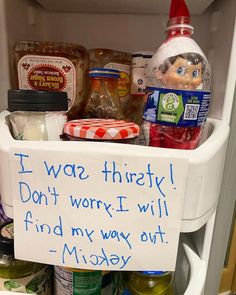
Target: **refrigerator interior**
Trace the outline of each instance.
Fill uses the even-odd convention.
[[[30,1],[24,0],[0,0],[0,37],[1,41],[0,54],[1,65],[0,80],[0,111],[6,110],[7,104],[7,90],[11,88],[12,73],[12,45],[19,40],[47,40],[79,43],[87,48],[107,48],[131,52],[144,50],[155,51],[165,38],[164,32],[168,16],[169,1],[157,0],[123,0],[117,1],[105,0],[99,1],[93,0],[65,0],[35,0]],[[193,37],[200,46],[210,62],[212,69],[212,97],[209,117],[221,121],[225,124],[230,123],[231,111],[233,101],[236,76],[233,66],[236,61],[236,47],[232,47],[235,23],[236,0],[206,0],[202,1],[192,0],[186,0],[192,15],[192,23],[195,29]],[[200,256],[206,266],[209,258],[214,225],[214,217],[211,212],[208,218],[209,222],[199,231],[192,235]],[[190,270],[185,266],[185,277]],[[178,260],[184,256],[179,254]],[[178,267],[181,267],[181,263],[177,263]]]

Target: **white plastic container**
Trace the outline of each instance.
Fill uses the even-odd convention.
[[[218,120],[213,119],[209,119],[205,137],[208,137],[198,148],[192,151],[188,150],[159,149],[150,147],[136,146],[132,145],[132,149],[128,149],[127,145],[111,144],[107,147],[98,143],[93,143],[87,142],[83,144],[76,142],[57,142],[49,141],[45,142],[23,141],[17,141],[13,139],[8,128],[7,117],[9,113],[7,111],[0,113],[0,133],[5,140],[0,141],[0,166],[1,191],[3,206],[4,210],[9,217],[13,217],[12,204],[12,195],[11,180],[10,161],[11,149],[15,147],[24,147],[45,152],[52,150],[59,150],[63,153],[69,154],[74,148],[76,143],[76,151],[79,155],[82,151],[86,153],[89,158],[96,158],[99,153],[105,153],[109,156],[115,157],[118,154],[125,154],[127,158],[132,155],[137,157],[137,161],[142,161],[142,157],[146,155],[168,156],[174,158],[187,158],[189,163],[189,168],[185,191],[184,202],[184,206],[182,218],[182,231],[185,232],[195,231],[204,225],[215,210],[219,196],[222,178],[229,128],[228,124]]]

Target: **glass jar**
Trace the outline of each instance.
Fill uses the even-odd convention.
[[[80,117],[83,111],[85,102],[88,92],[88,83],[87,74],[89,58],[88,51],[82,46],[77,44],[41,41],[18,41],[13,48],[14,56],[14,68],[15,87],[21,89],[30,89],[44,91],[63,91],[68,93],[69,103],[68,117],[71,119]]]
[[[66,123],[64,127],[64,134],[71,140],[85,140],[105,142],[124,143],[134,144],[139,134],[140,129],[138,125],[134,123],[121,120],[109,119],[81,119],[77,120],[73,120]]]
[[[98,68],[93,68],[95,69],[90,69],[89,73],[90,79],[90,89],[88,98],[85,109],[85,117],[90,118],[106,118],[123,119],[123,113],[120,100],[118,94],[118,79],[120,76],[119,71],[115,70]]]
[[[150,271],[143,271],[137,272],[129,272],[125,274],[126,276],[125,283],[125,288],[122,295],[174,295],[174,286],[173,288],[174,280],[174,276],[172,272]]]
[[[12,129],[13,137],[18,140],[37,140],[42,141],[47,140],[58,141],[63,133],[63,127],[67,119],[66,112],[68,105],[67,93],[63,92],[35,91],[33,90],[8,90],[8,110],[12,112],[9,116]]]
[[[117,70],[120,72],[120,76],[118,80],[118,93],[122,106],[124,112],[126,111],[127,103],[129,99],[130,95],[130,77],[131,67],[130,69],[131,63],[131,54],[126,52],[118,51],[109,49],[99,48],[89,50],[90,60],[90,67],[97,68],[105,68]]]
[[[42,264],[33,262],[23,261],[14,258],[14,243],[13,222],[3,224],[0,228],[0,291],[9,291],[31,293],[43,295],[52,295],[51,282],[51,269],[49,266]]]

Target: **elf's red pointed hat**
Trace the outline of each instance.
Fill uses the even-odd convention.
[[[169,19],[170,19],[178,17],[185,17],[190,19],[190,14],[187,6],[185,2],[185,0],[171,0],[171,3],[169,15]]]

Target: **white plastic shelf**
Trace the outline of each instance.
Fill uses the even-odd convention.
[[[13,210],[12,206],[13,200],[11,183],[10,162],[10,150],[17,147],[34,149],[44,153],[51,150],[67,153],[69,158],[70,151],[76,151],[78,155],[82,152],[86,151],[88,157],[97,155],[98,151],[114,158],[118,155],[136,156],[138,161],[142,161],[142,157],[149,156],[155,157],[155,155],[159,157],[183,158],[188,160],[188,172],[185,190],[184,201],[184,205],[182,217],[182,232],[191,232],[199,229],[207,222],[216,209],[217,203],[219,196],[222,178],[229,131],[229,125],[221,121],[213,119],[208,119],[206,131],[208,130],[210,134],[204,142],[196,150],[181,150],[157,148],[133,145],[115,144],[105,144],[86,142],[80,143],[80,142],[26,141],[18,141],[13,139],[9,130],[7,122],[8,111],[5,111],[0,114],[0,132],[1,136],[0,143],[0,170],[1,192],[3,207],[6,213],[9,217],[13,217]]]
[[[169,9],[170,5],[170,0],[144,0],[146,1],[138,0],[121,0],[117,1],[113,0],[99,0],[101,1],[93,0],[66,0],[68,1],[60,0],[35,0],[39,3],[47,10],[51,11],[70,12],[95,13],[118,13],[141,14],[168,14]],[[214,0],[203,0],[199,1],[193,0],[186,0],[186,4],[187,4],[190,10],[191,14],[196,15],[202,14],[209,6]]]

